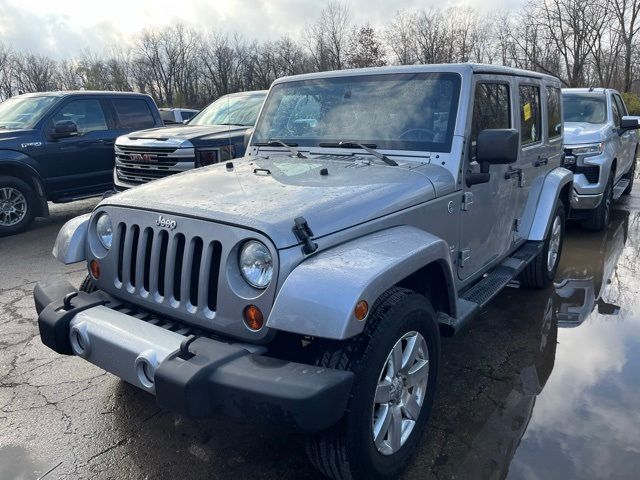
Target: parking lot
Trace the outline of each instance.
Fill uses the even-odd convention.
[[[640,265],[637,254],[640,243],[640,195],[636,192],[618,204],[611,226],[605,233],[591,234],[570,227],[555,290],[534,291],[511,288],[502,293],[463,334],[444,342],[444,363],[432,422],[404,478],[502,478],[508,474],[513,478],[633,478],[640,467],[640,418],[636,409],[640,401],[640,316],[638,306]],[[58,229],[66,220],[92,209],[95,199],[66,205],[52,205],[52,216],[37,221],[33,229],[21,235],[0,239],[1,268],[0,285],[0,468],[1,478],[186,478],[273,478],[284,479],[319,478],[306,459],[302,438],[277,429],[243,424],[224,418],[196,422],[157,408],[153,397],[76,358],[59,356],[40,343],[31,293],[37,280],[62,275],[77,285],[85,274],[84,265],[62,266],[49,254]]]

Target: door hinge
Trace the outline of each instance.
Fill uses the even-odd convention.
[[[521,220],[518,218],[516,218],[513,223],[513,231],[515,232],[519,232],[520,227],[521,223]]]
[[[470,260],[471,256],[471,250],[467,248],[468,249],[462,249],[459,253],[459,263],[460,267],[464,267],[465,263],[466,263]]]
[[[468,211],[469,207],[473,204],[473,193],[471,192],[464,192],[462,201],[461,206],[463,211]]]

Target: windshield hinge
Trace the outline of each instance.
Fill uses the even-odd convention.
[[[464,249],[462,249],[459,253],[459,263],[460,267],[464,267],[465,264],[470,260],[471,256],[471,250],[468,248]]]
[[[318,249],[318,245],[312,241],[313,233],[308,224],[307,220],[303,217],[298,217],[294,219],[294,224],[293,231],[296,236],[298,240],[304,243],[302,249],[304,254],[308,255],[314,252]]]

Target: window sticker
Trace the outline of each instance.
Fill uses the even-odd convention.
[[[524,120],[525,122],[529,120],[532,116],[532,110],[530,102],[523,105],[523,114]]]

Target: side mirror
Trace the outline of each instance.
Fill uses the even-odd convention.
[[[248,128],[244,135],[244,145],[245,151],[248,146],[252,135],[254,131],[254,128],[250,128],[249,130]]]
[[[634,116],[624,116],[621,120],[620,132],[625,132],[629,130],[634,130],[640,128],[640,117]]]
[[[517,161],[519,149],[519,137],[518,132],[514,129],[489,129],[479,132],[476,143],[476,160],[480,165],[480,173],[469,173],[466,178],[467,186],[488,182],[490,177],[489,171],[490,165],[511,164]]]
[[[62,120],[54,123],[54,130],[52,136],[57,139],[70,137],[72,136],[76,136],[78,133],[77,125],[73,121],[69,120]]]
[[[513,129],[489,129],[481,131],[478,135],[476,146],[476,160],[481,166],[484,162],[490,165],[499,164],[509,164],[517,162],[519,147],[519,140],[517,131]]]

